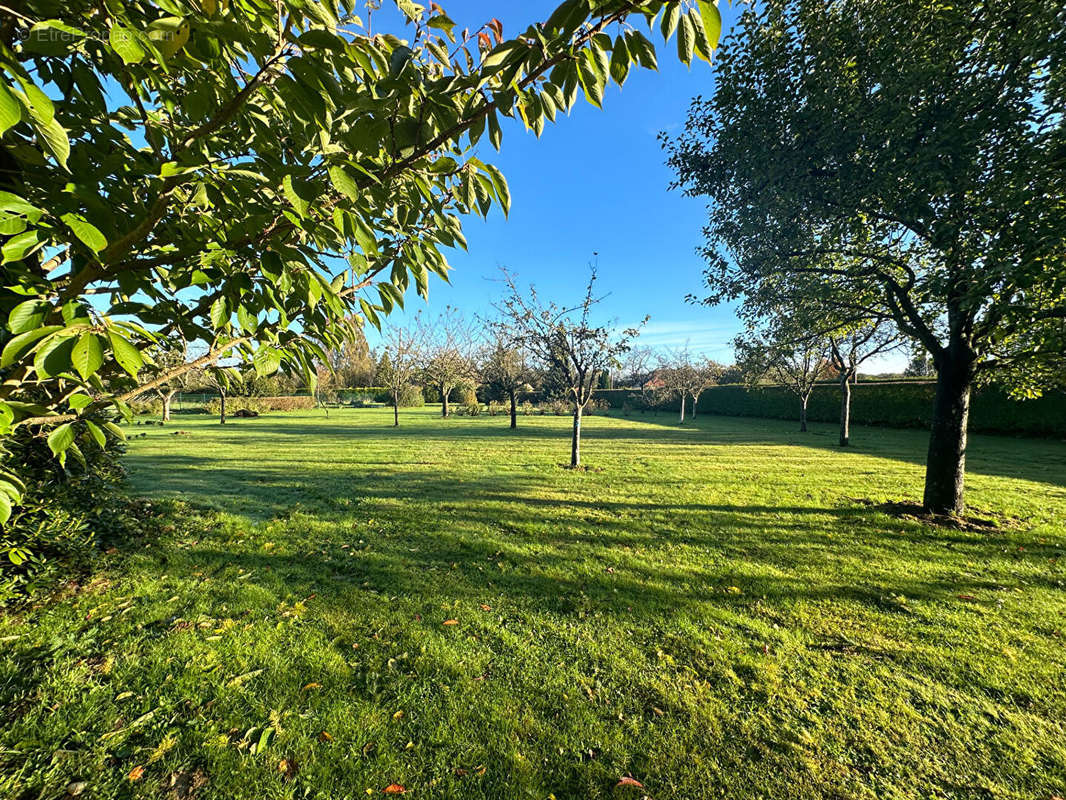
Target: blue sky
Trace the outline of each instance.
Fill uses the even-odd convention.
[[[490,314],[492,301],[502,293],[498,271],[504,266],[516,274],[521,285],[533,283],[543,296],[563,302],[580,296],[593,252],[598,252],[600,288],[610,294],[601,306],[604,317],[625,325],[651,315],[640,343],[658,348],[679,347],[688,342],[691,350],[727,362],[733,357],[728,342],[740,328],[731,308],[707,308],[686,303],[685,295],[701,291],[702,259],[694,252],[702,240],[704,202],[667,190],[672,176],[656,137],[660,131],[679,132],[692,97],[713,92],[712,67],[699,60],[688,69],[677,59],[673,40],[665,47],[657,33],[653,39],[659,51],[659,72],[633,69],[623,89],[610,86],[600,111],[581,98],[568,117],[560,116],[538,139],[518,122],[505,127],[502,152],[497,154],[485,140],[478,155],[503,169],[513,197],[510,218],[494,210],[486,222],[472,216],[464,222],[469,251],[450,253],[451,286],[438,280],[431,284],[429,308],[416,296],[408,300],[408,313],[421,307],[431,314],[448,303],[470,314]],[[476,28],[494,16],[504,23],[504,36],[515,35],[536,20],[544,20],[558,3],[539,0],[506,3],[477,0],[450,0],[440,3],[459,27]],[[722,1],[721,9],[726,27],[736,18],[738,9]],[[384,19],[375,19],[375,30],[384,30]],[[368,330],[372,343],[378,338]]]

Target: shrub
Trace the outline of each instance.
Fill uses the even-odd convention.
[[[490,401],[487,408],[489,416],[505,415],[509,414],[509,407],[507,404],[497,401]]]
[[[461,384],[454,389],[451,394],[452,401],[459,405],[470,406],[479,402],[476,392],[476,386],[472,383],[467,382]]]
[[[280,396],[276,397],[227,397],[226,407],[228,416],[242,410],[253,411],[261,414],[269,412],[287,412],[299,410],[309,410],[315,408],[315,399],[310,396]],[[206,412],[215,416],[220,415],[221,405],[220,399],[216,398],[203,407]]]
[[[156,397],[152,398],[142,398],[132,401],[129,405],[132,412],[135,416],[156,415],[161,415],[163,404],[161,398]]]
[[[401,407],[423,407],[425,403],[422,387],[416,385],[408,384],[403,387],[400,392],[398,405]],[[388,403],[392,404],[391,394]]]
[[[536,406],[529,400],[524,400],[518,406],[518,412],[526,416],[535,414],[537,410]]]
[[[22,504],[15,509],[0,535],[0,606],[4,606],[46,590],[62,576],[83,574],[102,545],[134,532],[139,506],[128,501],[120,492],[126,473],[119,459],[122,448],[115,444],[105,451],[98,448],[83,447],[86,465],[68,464],[67,470],[59,466],[43,439],[22,433],[11,438],[7,462],[26,486]]]

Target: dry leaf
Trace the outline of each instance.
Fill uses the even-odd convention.
[[[975,596],[968,594],[959,594],[958,597],[959,599],[967,601],[977,601],[977,598]]]
[[[459,625],[458,620],[454,619],[447,619],[441,624],[446,626],[450,626]]]
[[[328,742],[333,741],[333,737],[329,733],[325,731],[321,731],[318,738],[322,741]]]
[[[644,788],[642,783],[629,776],[623,776],[616,785],[616,787],[625,787]]]
[[[288,759],[281,759],[278,764],[278,772],[282,774],[287,780],[291,780],[296,775],[297,769],[295,761]]]
[[[486,611],[491,611],[492,609],[490,605],[485,604],[481,604],[480,606],[481,610]]]
[[[384,794],[401,794],[406,793],[405,787],[399,784],[394,783],[387,786],[384,790]]]
[[[397,710],[393,715],[393,719],[398,720],[402,719],[406,713],[402,710]]]
[[[306,691],[312,689],[316,689],[321,688],[321,684],[316,682],[312,682],[307,684],[303,687],[301,691]]]
[[[145,770],[143,766],[138,765],[133,768],[128,775],[128,779],[132,782],[139,781],[143,776]]]

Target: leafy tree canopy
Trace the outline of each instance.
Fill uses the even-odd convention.
[[[134,394],[108,392],[104,379],[117,371],[139,377],[152,339],[177,335],[208,347],[207,355],[249,358],[263,375],[286,363],[313,377],[314,363],[346,336],[345,316],[356,313],[373,323],[403,300],[409,285],[425,296],[433,273],[445,279],[449,268],[441,249],[464,245],[460,218],[511,203],[501,171],[474,154],[501,145],[501,118],[517,117],[537,134],[582,95],[599,107],[608,82],[623,83],[632,67],[656,68],[656,50],[642,28],[676,41],[680,59],[709,58],[721,28],[716,7],[705,0],[566,0],[545,20],[508,39],[497,19],[463,31],[438,4],[395,0],[407,24],[399,31],[379,30],[373,13],[379,2],[286,0],[69,0],[24,0],[0,19],[0,247],[2,251],[0,432],[17,425],[50,424],[53,451],[78,456],[94,414]],[[162,370],[151,379],[165,382],[173,376]]]

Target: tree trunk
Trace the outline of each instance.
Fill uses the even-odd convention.
[[[513,391],[509,393],[510,407],[510,429],[516,429],[517,425],[517,393]]]
[[[394,427],[399,427],[399,416],[398,412],[399,408],[398,395],[394,396],[394,401],[393,405],[394,409]]]
[[[807,432],[807,408],[809,395],[801,397],[800,432]]]
[[[441,387],[440,392],[442,400],[442,417],[447,418],[449,415],[449,398],[450,390]]]
[[[162,419],[164,423],[171,421],[171,408],[172,400],[176,392],[170,392],[162,396]]]
[[[686,395],[682,392],[680,399],[680,413],[679,422],[681,425],[685,421],[685,417]]]
[[[965,510],[964,496],[965,457],[970,399],[973,377],[972,360],[946,354],[937,366],[937,381],[932,429],[927,460],[923,505],[926,511],[944,514],[960,514]]]
[[[848,374],[844,373],[841,379],[841,401],[840,424],[840,432],[839,443],[841,447],[845,447],[849,445],[850,439],[850,416],[851,394],[851,387]]]
[[[692,395],[691,413],[690,415],[692,419],[696,418],[697,413],[698,395]]]
[[[571,457],[571,468],[580,466],[580,445],[581,427],[582,409],[580,405],[575,404],[575,409],[573,419],[572,450]]]
[[[224,392],[220,394],[220,424],[226,424],[226,395]]]

